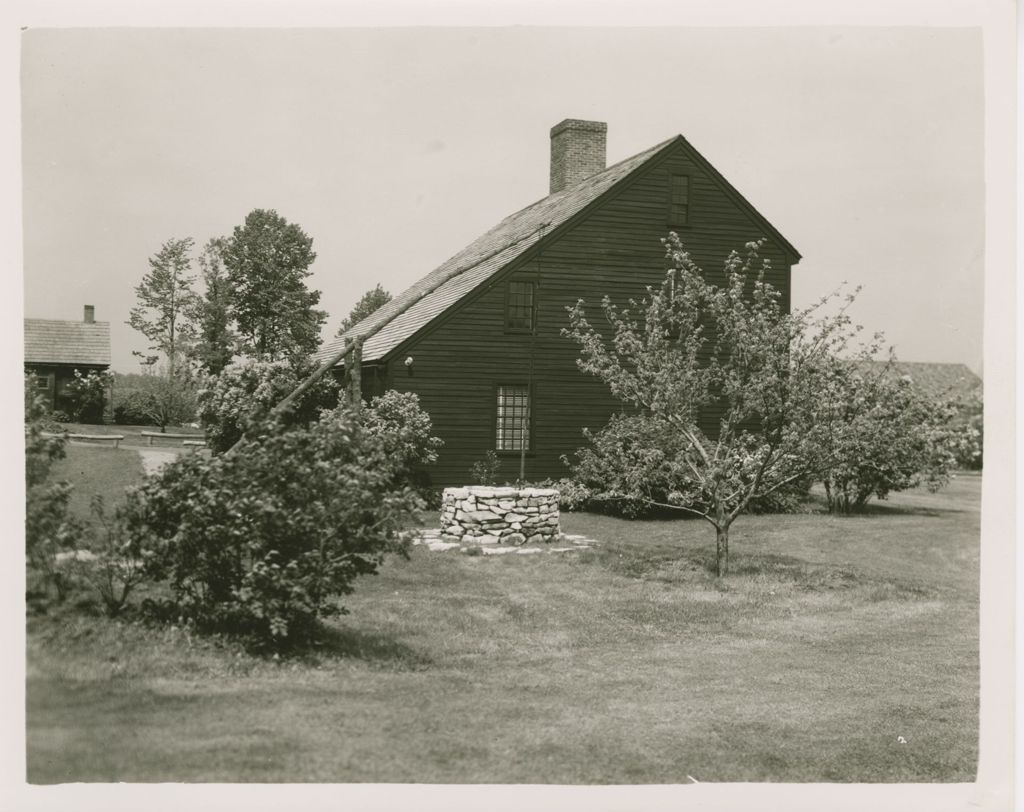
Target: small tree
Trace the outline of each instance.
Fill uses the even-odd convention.
[[[191,238],[168,240],[149,261],[150,269],[136,288],[138,304],[131,309],[128,324],[143,334],[151,343],[149,349],[163,354],[167,360],[167,376],[173,380],[177,376],[180,356],[187,346],[194,332],[189,317],[194,308],[195,294],[192,287],[195,278],[189,272],[191,265],[190,252],[194,242]],[[159,355],[148,355],[144,363],[153,364]]]
[[[903,490],[923,484],[933,491],[946,484],[955,463],[956,437],[951,425],[954,410],[949,404],[932,400],[917,389],[909,378],[892,375],[892,366],[853,364],[835,359],[821,380],[813,416],[819,428],[818,445],[809,452],[819,457],[820,478],[823,482],[830,511],[843,514],[862,511],[871,498],[885,499],[890,492]]]
[[[307,289],[306,280],[310,275],[309,268],[316,256],[312,248],[312,239],[297,225],[289,223],[274,211],[257,209],[249,214],[226,242],[221,253],[230,289],[232,315],[239,331],[244,352],[258,359],[274,361],[313,353],[319,345],[320,328],[326,318],[324,311],[316,309],[321,292]]]
[[[336,335],[341,336],[353,326],[372,314],[392,299],[392,295],[378,283],[373,289],[366,292],[353,308],[347,317],[342,320]]]
[[[648,290],[646,298],[622,310],[605,298],[602,309],[613,333],[607,341],[587,320],[582,300],[569,310],[571,328],[564,331],[581,345],[580,369],[607,382],[612,394],[642,415],[641,432],[618,432],[617,449],[607,449],[602,458],[610,462],[601,478],[623,497],[697,515],[715,527],[717,574],[728,573],[729,528],[754,498],[764,498],[814,470],[806,452],[818,435],[811,416],[820,374],[825,363],[837,350],[848,347],[854,333],[843,309],[837,316],[815,320],[816,307],[788,315],[780,305],[780,293],[764,280],[770,264],[758,256],[762,242],[748,243],[746,260],[734,252],[726,259],[721,286],[708,282],[674,233],[665,241],[668,270],[661,288]]]

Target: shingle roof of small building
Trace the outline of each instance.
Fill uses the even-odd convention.
[[[100,365],[109,365],[111,357],[110,330],[109,322],[94,322],[36,319],[25,318],[24,323],[25,353],[25,363]]]
[[[898,361],[893,363],[891,374],[909,377],[915,386],[928,397],[941,399],[948,398],[959,398],[969,394],[982,386],[982,379],[963,364],[955,363],[921,362],[906,362]],[[886,362],[874,362],[880,366]]]

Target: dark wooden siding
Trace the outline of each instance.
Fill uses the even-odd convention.
[[[583,445],[582,428],[600,429],[621,405],[611,397],[603,383],[577,371],[577,344],[559,334],[567,324],[566,307],[583,298],[593,324],[602,322],[598,304],[606,294],[619,303],[642,296],[647,285],[659,285],[664,275],[664,251],[660,241],[668,232],[670,175],[683,173],[689,177],[689,225],[676,229],[697,264],[719,279],[724,259],[732,249],[742,252],[745,242],[767,236],[750,215],[688,157],[681,148],[656,165],[645,168],[622,191],[612,193],[573,227],[544,248],[543,253],[501,275],[401,347],[387,365],[386,384],[398,390],[417,392],[445,446],[430,474],[435,485],[467,484],[470,466],[495,445],[495,385],[525,381],[529,377],[531,352],[534,359],[534,445],[526,461],[526,477],[531,480],[565,476],[569,471],[560,459]],[[504,331],[505,282],[511,278],[537,278],[537,330],[535,335],[511,334]],[[763,252],[774,265],[769,281],[783,290],[789,307],[790,269],[781,247],[768,244]],[[519,475],[518,453],[503,457],[500,478],[511,480]],[[403,365],[408,356],[414,358],[411,369]]]

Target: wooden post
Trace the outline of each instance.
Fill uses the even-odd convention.
[[[351,352],[348,359],[350,368],[348,377],[349,391],[349,400],[354,412],[358,414],[362,404],[362,387],[361,383],[362,375],[361,365],[362,359],[362,349],[363,341],[362,337],[356,337],[353,341]]]

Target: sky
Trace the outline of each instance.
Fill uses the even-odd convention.
[[[231,231],[254,208],[272,208],[312,236],[317,257],[308,284],[321,291],[329,337],[363,292],[378,283],[397,294],[507,215],[547,194],[550,128],[565,117],[607,121],[609,165],[681,132],[803,254],[793,273],[793,305],[808,304],[844,283],[864,286],[852,315],[870,331],[883,330],[901,360],[960,362],[981,373],[984,254],[984,175],[982,42],[979,28],[534,28],[521,26],[492,28],[286,29],[28,29],[21,38],[24,312],[30,318],[79,319],[84,304],[95,305],[97,319],[111,322],[114,370],[136,371],[132,351],[145,349],[145,339],[125,324],[148,259],[170,238],[192,237],[198,245]]]

